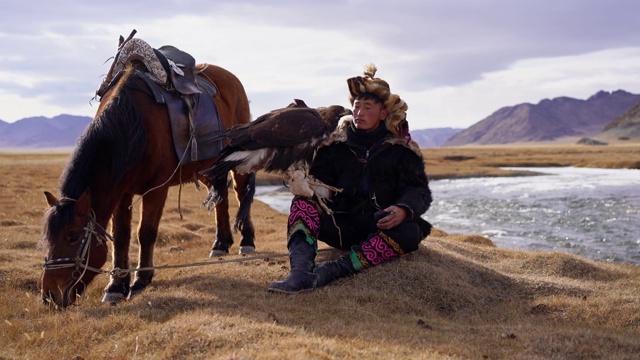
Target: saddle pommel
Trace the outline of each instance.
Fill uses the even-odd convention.
[[[196,84],[194,72],[196,61],[190,54],[170,45],[165,45],[158,49],[153,48],[143,40],[130,37],[119,44],[119,49],[115,57],[112,65],[106,77],[95,94],[102,97],[110,85],[120,72],[130,63],[136,61],[143,64],[152,79],[160,85],[169,89],[173,88],[177,92],[184,95],[203,93]]]

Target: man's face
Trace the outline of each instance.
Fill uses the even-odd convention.
[[[354,103],[353,115],[356,129],[367,131],[376,129],[379,125],[381,121],[385,120],[387,116],[387,110],[383,109],[383,104],[371,99],[356,99]]]

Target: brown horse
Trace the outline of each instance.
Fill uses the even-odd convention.
[[[215,252],[227,253],[233,241],[228,210],[228,183],[210,184],[198,172],[213,165],[217,157],[181,165],[174,149],[170,123],[166,106],[157,103],[150,94],[139,86],[127,86],[135,79],[133,66],[129,66],[117,82],[103,95],[95,117],[81,137],[60,179],[59,198],[46,191],[45,195],[50,208],[45,212],[41,242],[47,252],[41,283],[43,300],[64,308],[73,303],[106,263],[108,252],[107,239],[113,239],[113,268],[129,269],[129,254],[133,196],[143,194],[141,205],[142,212],[138,232],[139,249],[138,268],[153,267],[154,246],[169,187],[191,179],[194,175],[209,186],[216,186],[222,193],[221,201],[216,205],[217,238],[213,246]],[[249,103],[244,89],[239,79],[223,68],[211,65],[199,65],[195,68],[207,79],[214,82],[217,90],[214,99],[224,129],[250,121]],[[241,249],[254,250],[254,229],[249,212],[255,189],[255,175],[241,175],[233,173],[234,189],[241,204],[235,223],[242,233]],[[117,302],[136,294],[150,284],[154,273],[153,269],[137,272],[133,280],[129,272],[117,274],[112,273],[102,301]],[[112,236],[105,230],[112,219]]]

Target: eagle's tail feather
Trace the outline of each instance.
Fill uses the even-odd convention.
[[[236,166],[241,164],[243,160],[219,160],[211,167],[201,171],[200,173],[208,179],[212,181],[216,179],[226,175],[229,171],[233,170]]]

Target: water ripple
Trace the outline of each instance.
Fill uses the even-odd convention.
[[[566,168],[508,168],[518,170],[530,170],[544,175],[525,177],[509,177],[436,180],[430,183],[434,198],[431,209],[423,216],[435,226],[449,233],[469,234],[474,233],[486,236],[499,246],[518,249],[568,252],[596,260],[619,263],[640,264],[640,170],[620,169]],[[287,190],[280,187],[260,187],[255,196],[281,212],[288,213],[291,195]]]

